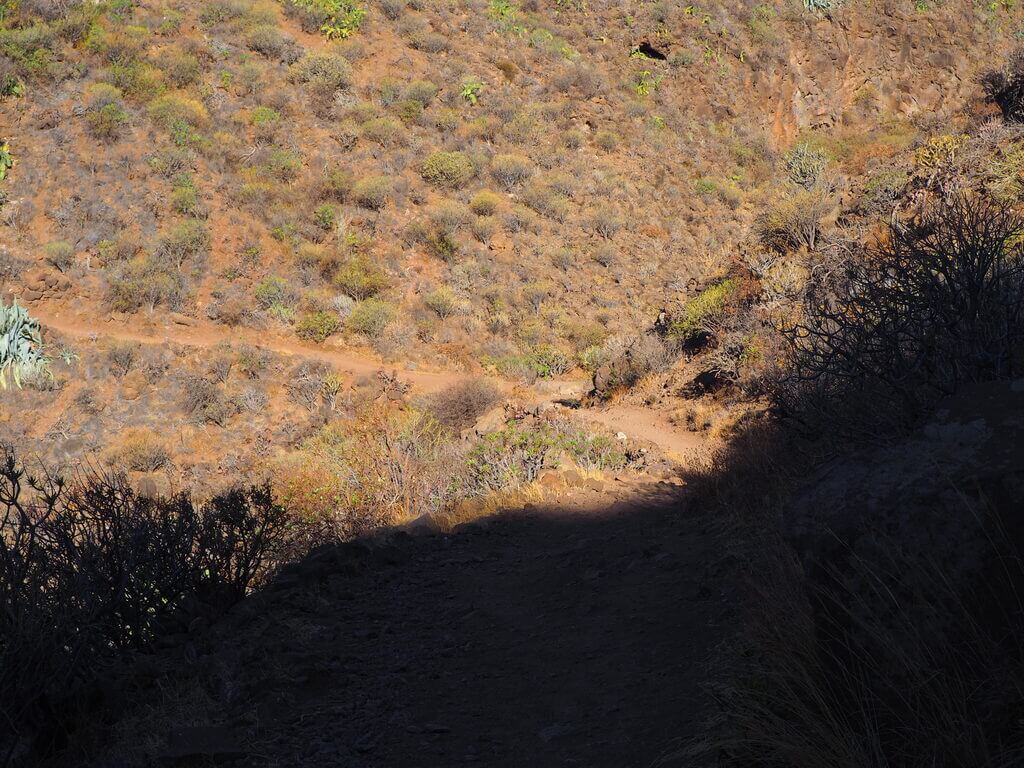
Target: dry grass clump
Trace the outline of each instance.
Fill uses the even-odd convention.
[[[139,472],[149,472],[158,470],[164,467],[170,462],[171,454],[164,440],[149,428],[139,428],[127,429],[106,453],[106,462],[112,466]]]

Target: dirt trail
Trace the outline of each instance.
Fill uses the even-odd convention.
[[[353,376],[370,376],[382,370],[391,371],[396,367],[366,353],[305,343],[268,332],[244,328],[227,328],[202,324],[190,318],[171,316],[161,325],[139,321],[132,324],[111,319],[106,322],[98,322],[90,316],[76,314],[68,309],[42,303],[33,304],[32,313],[45,327],[82,340],[97,337],[155,345],[172,344],[200,348],[210,348],[223,344],[249,344],[282,355],[322,360]],[[656,411],[626,405],[611,405],[596,409],[584,408],[574,412],[584,419],[656,445],[672,459],[685,463],[707,448],[706,439],[674,427]],[[402,368],[397,373],[419,393],[434,392],[459,381],[469,374],[451,370]],[[534,393],[540,401],[555,399],[563,392],[583,393],[587,384],[582,380],[546,381]],[[499,379],[491,379],[507,395],[515,386]]]
[[[371,375],[381,370],[389,370],[395,367],[365,353],[303,343],[295,339],[286,339],[269,332],[243,328],[229,328],[201,325],[189,318],[182,318],[180,323],[171,319],[162,324],[140,322],[133,324],[112,320],[98,324],[93,318],[43,304],[34,304],[31,312],[45,327],[76,338],[102,337],[151,345],[173,344],[201,348],[210,348],[223,344],[249,344],[278,354],[323,360],[352,375]],[[435,391],[461,379],[465,375],[451,371],[401,369],[401,379],[408,381],[421,391]]]
[[[288,569],[269,589],[242,604],[194,646],[191,664],[169,667],[177,682],[206,669],[219,669],[221,697],[173,742],[187,765],[200,765],[195,735],[202,732],[215,750],[235,754],[237,766],[357,766],[361,768],[447,768],[455,765],[614,768],[648,766],[681,738],[700,731],[706,699],[701,691],[706,655],[722,633],[725,599],[706,585],[717,582],[714,542],[697,517],[686,510],[685,491],[662,485],[612,483],[602,490],[574,489],[568,497],[458,527],[450,534],[428,532],[331,547]]]
[[[589,409],[585,413],[586,418],[635,439],[644,440],[659,446],[670,458],[685,464],[706,453],[710,448],[710,443],[706,437],[674,427],[662,415],[655,411],[636,406],[622,405],[615,405],[604,408]]]

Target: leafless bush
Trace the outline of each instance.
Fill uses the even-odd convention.
[[[289,396],[293,402],[301,406],[310,412],[314,412],[319,406],[324,377],[327,371],[326,364],[304,361],[297,365],[290,375],[290,379],[286,385]]]
[[[815,250],[822,221],[831,209],[833,202],[819,189],[806,190],[801,188],[790,192],[770,202],[755,223],[755,229],[760,240],[768,247],[782,252],[803,246],[811,250]]]
[[[0,752],[6,760],[30,763],[51,745],[47,742],[72,726],[85,701],[78,696],[112,659],[149,646],[161,633],[182,631],[194,616],[197,604],[220,611],[265,579],[288,552],[294,527],[284,509],[273,502],[268,488],[231,491],[199,506],[185,495],[156,499],[138,497],[122,475],[87,474],[70,482],[49,473],[31,477],[8,448],[0,454],[0,723]]]
[[[138,363],[140,345],[135,342],[125,341],[127,342],[115,341],[107,352],[107,356],[112,373],[115,377],[122,378],[128,374]]]
[[[215,382],[203,376],[187,374],[181,378],[181,403],[184,410],[201,421],[223,426],[236,411],[234,404],[229,400]]]
[[[499,395],[497,388],[485,379],[467,379],[450,386],[426,398],[424,405],[439,423],[456,432],[472,426],[478,418],[497,402]]]
[[[919,220],[906,225],[892,225],[888,237],[861,258],[850,259],[845,270],[809,284],[804,317],[786,332],[793,352],[793,371],[777,394],[779,403],[790,413],[836,413],[840,404],[864,403],[850,413],[856,418],[918,418],[936,398],[954,392],[964,383],[1011,377],[1017,373],[1016,357],[1024,344],[1024,247],[1020,242],[1024,219],[1007,208],[980,197],[960,195],[923,213]]]
[[[1003,69],[989,71],[983,74],[980,80],[983,90],[999,107],[1005,120],[1012,122],[1024,122],[1024,48],[1019,48],[1010,55]]]

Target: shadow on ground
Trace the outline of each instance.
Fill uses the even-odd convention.
[[[184,708],[177,723],[164,719],[160,727],[169,738],[154,757],[163,765],[200,765],[212,758],[235,765],[397,766],[646,766],[700,726],[705,702],[700,689],[708,652],[723,633],[727,602],[716,588],[714,539],[685,503],[685,492],[662,484],[641,487],[602,508],[564,502],[509,512],[457,527],[453,532],[401,532],[323,549],[284,571],[276,582],[179,650],[177,671],[203,688],[195,709]]]

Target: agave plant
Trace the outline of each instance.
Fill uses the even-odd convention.
[[[51,376],[49,368],[49,359],[44,355],[39,322],[30,316],[26,309],[18,304],[16,298],[10,307],[0,301],[0,388],[6,389],[10,380],[20,389],[24,380]]]
[[[4,180],[9,169],[13,167],[13,157],[8,143],[0,140],[0,180]]]

